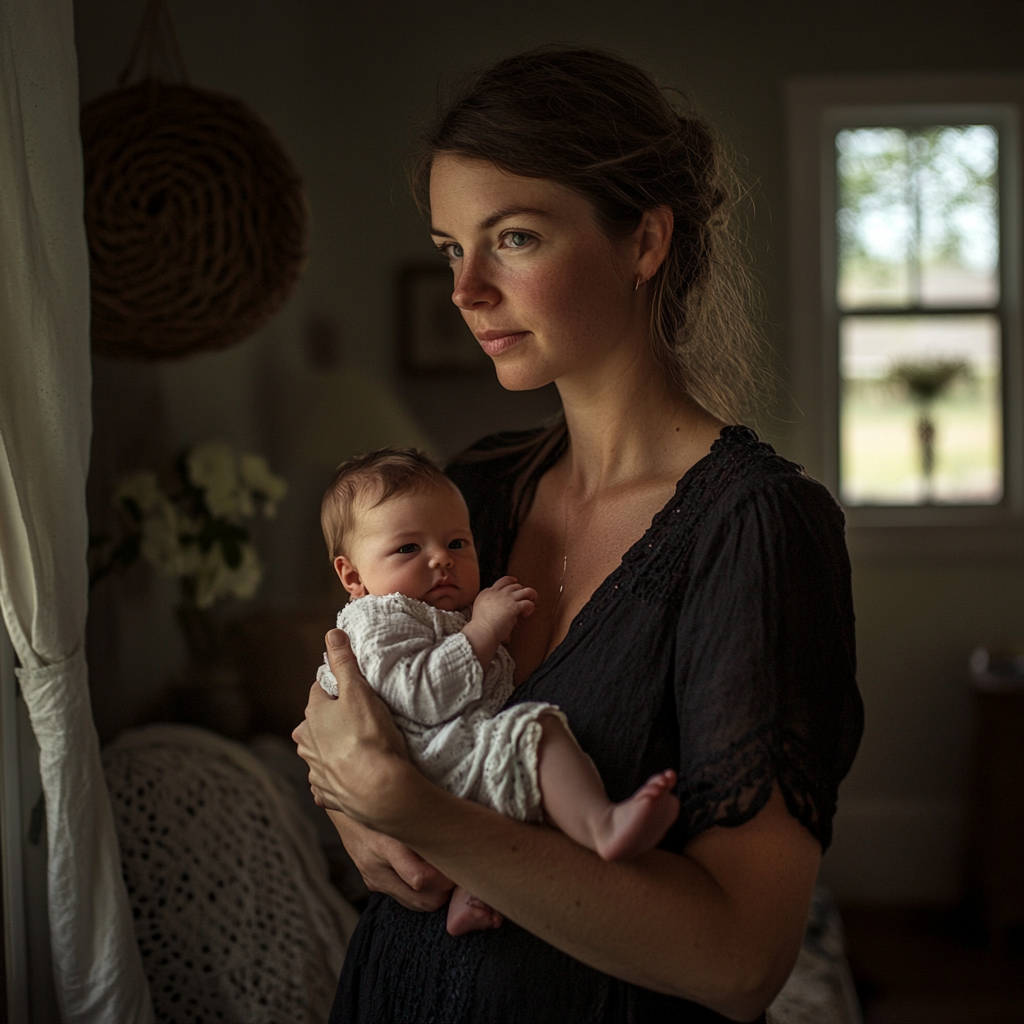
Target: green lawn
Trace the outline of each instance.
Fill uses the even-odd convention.
[[[917,428],[918,411],[910,402],[899,400],[859,382],[846,389],[841,420],[841,465],[843,498],[846,503],[918,504],[923,498],[923,480]],[[936,427],[934,489],[934,501],[985,505],[999,500],[1002,492],[1002,444],[997,382],[990,378],[977,381],[973,387],[936,402],[931,415]]]

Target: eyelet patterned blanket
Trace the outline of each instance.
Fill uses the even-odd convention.
[[[819,885],[814,894],[803,944],[793,971],[785,986],[768,1010],[767,1017],[769,1024],[864,1024],[846,957],[845,938],[841,920],[830,891]]]

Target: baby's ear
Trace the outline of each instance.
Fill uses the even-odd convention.
[[[346,591],[353,597],[361,597],[366,596],[368,592],[361,580],[357,569],[344,555],[335,558],[334,565],[337,574]]]

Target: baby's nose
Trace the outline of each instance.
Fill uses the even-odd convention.
[[[431,567],[447,567],[453,564],[453,560],[450,553],[447,548],[437,548],[433,553],[430,561]]]

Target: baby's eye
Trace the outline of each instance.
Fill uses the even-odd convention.
[[[463,539],[457,539],[452,541],[448,545],[448,549],[462,549],[470,546],[470,541]]]
[[[418,549],[418,545],[414,543],[411,543],[400,546],[397,553],[402,554],[410,554],[415,553]]]

